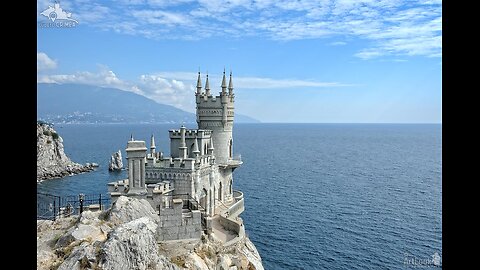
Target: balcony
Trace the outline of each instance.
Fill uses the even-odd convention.
[[[218,164],[219,167],[225,168],[230,167],[233,169],[234,169],[242,165],[243,163],[242,158],[241,160],[241,155],[237,155],[232,158],[228,159],[226,163]]]
[[[234,198],[231,202],[227,203],[224,203],[220,201],[218,201],[215,213],[216,213],[226,218],[233,219],[239,216],[244,210],[244,203],[243,192],[234,190],[233,193],[233,198]]]

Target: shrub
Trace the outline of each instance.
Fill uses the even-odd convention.
[[[185,258],[182,256],[178,256],[171,258],[171,260],[170,261],[180,267],[184,268],[185,266]]]
[[[52,132],[51,135],[55,141],[56,140],[60,137],[59,136],[56,132]]]

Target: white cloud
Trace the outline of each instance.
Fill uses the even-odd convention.
[[[74,83],[92,85],[104,87],[110,87],[128,91],[134,92],[138,94],[143,94],[143,92],[135,85],[128,82],[122,80],[118,78],[114,72],[110,70],[105,66],[99,66],[99,70],[96,72],[83,71],[72,74],[41,75],[37,76],[37,82],[42,83],[56,83],[60,84],[67,83]]]
[[[329,45],[334,46],[342,46],[347,44],[346,42],[340,41],[336,41],[338,42],[333,42],[329,43]]]
[[[45,70],[49,70],[54,69],[58,66],[57,65],[56,61],[51,59],[46,53],[42,52],[37,52],[37,72],[41,72]]]
[[[78,0],[70,2],[62,2],[62,7],[66,9],[83,24],[130,35],[139,35],[153,39],[182,39],[193,40],[214,37],[231,37],[260,36],[283,41],[307,39],[346,37],[366,40],[368,45],[355,54],[364,59],[386,55],[419,55],[431,57],[441,57],[442,15],[442,2],[437,0],[406,1],[396,0],[269,0],[188,0],[171,1],[163,0],[123,0],[107,7],[105,3],[91,0]],[[40,0],[36,2],[38,11],[46,7],[52,1]]]
[[[41,75],[37,76],[37,83],[74,83],[115,88],[136,93],[156,101],[159,103],[171,105],[190,112],[194,110],[195,106],[194,101],[191,97],[195,92],[196,88],[196,82],[198,74],[193,72],[160,72],[153,74],[146,74],[140,75],[138,79],[134,81],[126,81],[121,79],[111,70],[105,66],[99,66],[99,70],[95,72],[84,71],[71,74]],[[323,82],[307,80],[291,79],[276,79],[270,78],[233,76],[234,87],[237,89],[276,89],[287,88],[310,87],[318,88],[327,87],[335,87],[350,86],[350,84],[339,83],[335,82]],[[212,93],[220,92],[221,75],[209,75],[209,77]],[[205,74],[202,74],[202,87],[205,83]]]
[[[191,23],[189,17],[183,15],[179,13],[167,12],[159,10],[137,10],[132,12],[133,16],[140,21],[150,24],[173,25],[183,25]]]
[[[234,88],[247,89],[276,89],[283,88],[306,87],[332,87],[351,86],[351,84],[340,83],[336,82],[322,82],[309,80],[291,79],[278,79],[263,77],[246,77],[233,75]],[[184,84],[190,84],[193,90],[199,73],[187,72],[159,72],[154,75],[163,78],[167,78],[174,80],[183,81]],[[209,79],[210,85],[213,89],[220,86],[222,78],[221,74],[209,74]],[[201,74],[202,86],[205,84],[206,74]],[[228,74],[227,79],[228,81]]]

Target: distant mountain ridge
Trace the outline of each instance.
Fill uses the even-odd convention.
[[[37,83],[37,119],[57,124],[60,123],[196,123],[196,118],[195,114],[181,110],[173,106],[158,103],[148,98],[134,93],[113,88],[107,88],[88,85],[76,84],[59,84]],[[236,114],[235,117],[235,122],[239,123],[246,122],[260,122],[250,117]]]

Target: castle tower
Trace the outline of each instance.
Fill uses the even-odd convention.
[[[144,141],[134,141],[132,135],[132,140],[128,141],[126,150],[127,156],[128,166],[128,170],[129,190],[127,194],[129,196],[143,196],[147,194],[147,191],[145,185],[145,161],[147,150],[146,146]]]
[[[234,99],[232,78],[230,75],[230,82],[228,87],[229,91],[227,92],[226,76],[224,70],[222,80],[221,89],[222,89],[219,96],[210,96],[210,89],[207,74],[205,90],[206,89],[205,94],[196,94],[196,105],[197,123],[199,129],[209,129],[213,131],[212,135],[213,143],[215,146],[215,153],[216,161],[220,164],[225,164],[233,158],[233,138],[232,134],[234,117]]]

